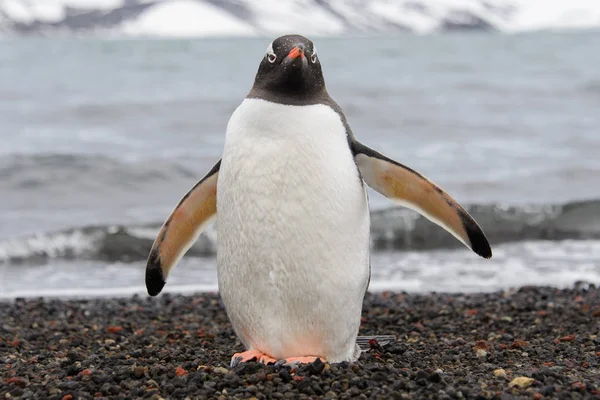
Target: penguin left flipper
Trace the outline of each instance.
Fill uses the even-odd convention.
[[[154,242],[147,261],[145,282],[148,293],[152,296],[158,295],[164,287],[169,272],[179,261],[194,243],[202,231],[213,219],[216,214],[216,204],[217,182],[221,161],[220,159],[213,167],[180,201],[163,225]]]
[[[446,230],[481,257],[492,258],[492,251],[485,235],[477,223],[459,203],[443,190],[420,173],[385,156],[355,140],[350,143],[354,158],[363,180],[373,189],[394,201],[419,213]]]

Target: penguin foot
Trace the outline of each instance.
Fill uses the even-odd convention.
[[[312,363],[319,359],[324,363],[327,362],[323,358],[315,356],[303,356],[301,357],[289,357],[283,360],[282,359],[284,365],[288,365],[307,364]]]
[[[258,362],[266,365],[267,364],[275,363],[277,360],[257,350],[252,349],[241,353],[235,353],[231,360],[230,367],[233,368],[241,362],[257,361]]]

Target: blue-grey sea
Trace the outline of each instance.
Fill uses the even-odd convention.
[[[479,258],[438,227],[402,210],[385,210],[396,205],[369,190],[373,213],[372,290],[442,291],[486,291],[532,284],[568,286],[577,281],[600,283],[600,50],[600,32],[569,33],[404,35],[389,37],[315,38],[330,95],[341,105],[358,140],[427,175],[472,212],[490,239],[494,253],[492,261]],[[0,40],[0,297],[51,295],[125,295],[145,292],[143,278],[146,253],[159,227],[183,194],[198,181],[221,155],[228,118],[249,91],[258,65],[272,38],[159,40],[107,39],[28,39]],[[166,291],[215,290],[214,230],[210,229],[171,275]]]

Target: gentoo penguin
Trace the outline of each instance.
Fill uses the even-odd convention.
[[[155,296],[161,292],[169,273],[217,213],[217,267],[219,291],[234,330],[247,350],[232,356],[232,365],[245,361],[298,363],[321,359],[328,362],[356,361],[360,353],[356,343],[361,317],[362,302],[370,280],[370,217],[365,183],[393,201],[415,210],[443,228],[481,257],[490,258],[492,253],[486,237],[474,219],[448,194],[420,173],[387,157],[356,140],[342,111],[327,91],[317,50],[311,40],[297,34],[278,37],[269,45],[259,65],[253,86],[228,122],[222,158],[179,202],[160,230],[149,255],[146,271],[146,284],[149,295]]]

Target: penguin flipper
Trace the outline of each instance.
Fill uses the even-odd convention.
[[[218,173],[220,168],[221,159],[213,167],[180,201],[164,223],[155,240],[149,255],[147,262],[145,278],[146,287],[150,296],[157,296],[163,288],[170,270],[176,265],[197,239],[202,231],[212,221],[216,214],[216,197]]]
[[[424,176],[408,167],[401,164],[354,140],[350,143],[354,158],[363,180],[375,190],[394,201],[417,212],[446,230],[481,257],[491,258],[492,251],[488,241],[482,230],[476,222],[461,205],[443,190]]]

